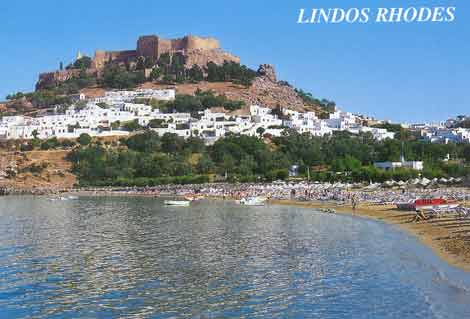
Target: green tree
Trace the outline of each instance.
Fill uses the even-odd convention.
[[[203,70],[196,64],[194,64],[188,71],[188,79],[194,82],[199,82],[203,80],[204,78]]]
[[[160,55],[158,62],[159,65],[164,66],[169,66],[171,63],[171,57],[169,53],[164,53]]]
[[[41,149],[44,150],[54,149],[61,145],[60,144],[55,136],[51,138],[42,142],[41,145]]]
[[[162,71],[159,67],[154,67],[151,72],[150,75],[150,79],[154,81],[156,81],[161,77]]]
[[[256,130],[256,132],[261,138],[262,136],[265,131],[265,129],[263,127],[258,127]]]
[[[138,120],[131,120],[133,121],[129,121],[124,123],[123,122],[121,126],[127,131],[132,132],[137,131],[143,129],[143,128],[140,124],[139,126]]]
[[[209,62],[206,67],[207,79],[207,81],[211,82],[215,82],[222,81],[223,79],[223,77],[219,71],[219,69],[217,65],[213,62]]]
[[[128,71],[124,68],[119,65],[115,64],[111,64],[106,66],[103,73],[103,83],[105,87],[116,88],[121,89],[134,88],[139,84],[145,82],[146,80],[144,72],[139,70],[134,72]]]
[[[137,62],[135,68],[137,70],[144,70],[145,68],[145,58],[144,56],[140,56],[137,58]]]
[[[245,155],[241,160],[239,165],[238,170],[241,175],[246,176],[253,175],[253,174],[257,167],[257,164],[253,156],[249,155]]]
[[[146,58],[145,59],[145,68],[147,68],[147,69],[151,68],[155,66],[155,61],[152,57],[148,57]]]
[[[231,155],[227,154],[228,155],[224,155],[221,167],[222,171],[225,175],[227,177],[228,175],[234,171],[236,163],[234,158]]]
[[[199,174],[206,174],[211,173],[213,172],[215,168],[215,164],[210,157],[206,154],[202,156],[201,156],[196,166],[196,169]]]
[[[119,120],[117,121],[115,121],[111,123],[111,129],[116,130],[120,128],[120,124],[121,125]]]
[[[463,148],[462,155],[464,160],[468,163],[470,163],[470,145],[468,144],[466,144]]]
[[[130,149],[137,152],[143,152],[147,153],[160,152],[162,151],[162,144],[161,139],[155,131],[147,130],[142,133],[134,135],[128,138],[123,140],[122,143],[126,145]]]
[[[67,68],[82,69],[87,69],[91,67],[92,60],[91,58],[87,56],[84,56],[79,59],[76,60],[73,64],[73,65],[67,67]]]
[[[166,153],[173,153],[171,154],[179,153],[183,149],[184,143],[184,138],[177,136],[179,135],[169,133],[165,133],[162,137],[161,139],[162,145],[162,151]]]
[[[85,146],[89,145],[91,143],[92,139],[90,135],[86,133],[82,133],[77,140],[77,141],[80,145]]]

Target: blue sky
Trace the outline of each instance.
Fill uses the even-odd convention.
[[[0,2],[0,37],[2,41],[0,57],[0,100],[13,91],[32,91],[39,72],[57,69],[60,61],[66,64],[72,61],[78,49],[91,56],[95,49],[134,49],[138,35],[155,34],[165,37],[177,37],[189,34],[218,37],[225,49],[240,56],[243,63],[253,68],[262,63],[271,63],[276,66],[278,77],[321,98],[333,99],[342,109],[396,121],[439,121],[458,114],[470,114],[470,3],[465,0],[441,1],[386,0],[365,1],[315,0],[276,1],[258,0],[217,1],[213,0],[171,1],[146,0],[122,1],[89,0],[69,1],[58,0],[26,1],[17,0]],[[328,24],[300,25],[296,23],[300,8],[359,7],[406,7],[411,6],[457,6],[456,19],[454,23],[394,24]]]

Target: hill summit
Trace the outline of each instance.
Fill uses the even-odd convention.
[[[201,37],[190,35],[175,39],[165,39],[155,35],[149,35],[145,36],[140,36],[137,41],[136,49],[132,50],[110,51],[96,50],[93,59],[85,62],[86,74],[102,77],[107,63],[122,63],[128,65],[139,62],[139,59],[146,61],[143,69],[151,69],[152,63],[156,62],[163,56],[169,55],[171,57],[176,55],[184,57],[184,66],[189,68],[195,65],[201,67],[205,67],[210,61],[219,65],[227,61],[239,63],[241,58],[226,52],[220,48],[220,44],[217,39],[209,37]],[[46,88],[50,86],[70,79],[79,75],[81,68],[77,68],[72,65],[65,70],[60,70],[52,72],[48,72],[40,74],[36,87],[38,89]],[[85,57],[78,53],[77,61],[81,60]]]
[[[115,51],[96,50],[92,58],[79,52],[75,60],[66,66],[61,62],[57,71],[41,73],[36,84],[36,91],[29,93],[18,92],[7,97],[9,101],[0,106],[0,113],[5,114],[39,114],[47,110],[67,107],[73,104],[79,93],[91,97],[102,95],[108,90],[130,90],[142,88],[173,88],[177,94],[194,95],[197,90],[205,91],[209,90],[216,94],[246,105],[259,105],[271,108],[281,107],[298,111],[315,111],[319,117],[326,118],[335,108],[335,103],[324,99],[317,99],[310,94],[294,88],[286,81],[278,80],[274,66],[270,64],[261,64],[256,71],[242,64],[239,57],[223,50],[216,38],[190,35],[175,39],[166,39],[153,34],[137,38],[135,49]]]

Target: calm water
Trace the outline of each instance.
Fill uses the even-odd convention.
[[[162,207],[162,200],[145,198],[109,197],[100,198],[82,197],[77,200],[50,202],[46,198],[20,197],[0,197],[0,318],[280,318],[470,318],[470,276],[445,264],[413,238],[386,225],[360,218],[326,215],[306,209],[275,206],[245,208],[231,203],[205,201],[188,208]]]

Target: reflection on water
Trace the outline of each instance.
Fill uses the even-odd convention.
[[[309,209],[276,206],[256,207],[241,207],[231,203],[202,201],[190,207],[164,207],[161,200],[149,198],[99,198],[83,197],[76,200],[51,202],[44,198],[22,197],[0,198],[0,318],[226,318],[276,318],[468,318],[470,313],[470,276],[447,266],[413,239],[385,225],[364,219],[321,214]]]

